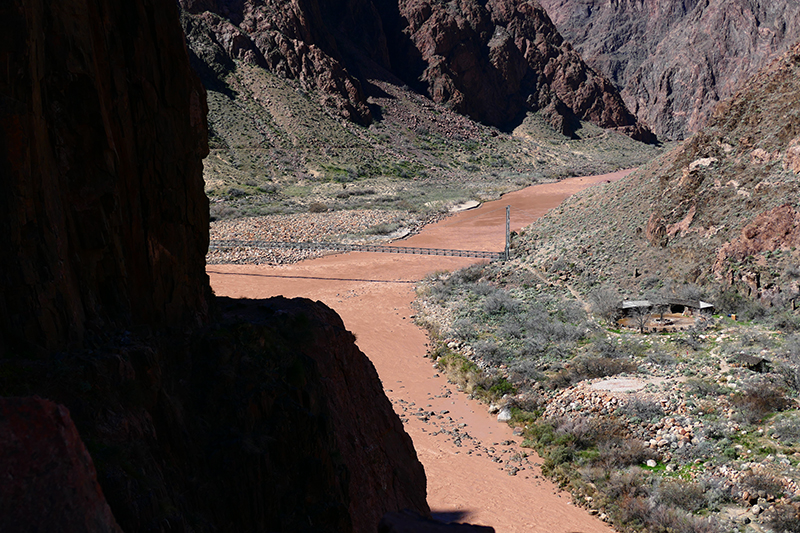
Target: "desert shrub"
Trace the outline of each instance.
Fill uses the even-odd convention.
[[[591,447],[596,440],[598,429],[598,420],[582,416],[568,417],[560,419],[556,422],[555,430],[556,436],[568,437],[568,441],[574,446],[581,449]]]
[[[523,327],[519,320],[516,316],[512,315],[506,317],[498,332],[505,338],[521,338],[523,335]]]
[[[783,492],[783,484],[775,477],[770,474],[751,471],[741,478],[739,482],[740,486],[751,494],[758,495],[758,497],[769,497],[767,496],[779,497]]]
[[[800,533],[800,511],[795,505],[789,504],[779,504],[766,514],[766,524],[774,531],[780,533]]]
[[[575,358],[570,362],[570,366],[560,371],[549,380],[549,386],[554,389],[567,387],[573,384],[587,379],[591,379],[616,375],[622,373],[635,372],[638,366],[633,362],[628,360],[622,359],[602,357],[593,357],[581,356]]]
[[[574,450],[572,447],[564,445],[560,445],[554,447],[548,451],[542,465],[542,471],[546,474],[551,474],[556,467],[562,464],[568,463],[574,458]]]
[[[491,340],[482,339],[473,344],[473,349],[476,355],[488,363],[496,366],[505,363],[510,357],[509,352],[504,348],[500,346],[495,342]]]
[[[631,498],[639,497],[646,498],[650,496],[650,485],[638,469],[631,470],[614,471],[608,474],[607,481],[604,482],[602,488],[608,500],[612,502],[621,500],[626,497]]]
[[[627,357],[628,353],[625,349],[623,345],[617,343],[612,340],[603,337],[595,341],[590,348],[590,353],[600,358],[604,358],[611,359]]]
[[[657,276],[648,276],[643,278],[640,285],[642,290],[646,291],[651,290],[657,287],[661,283],[661,279]]]
[[[655,505],[646,520],[647,529],[651,533],[721,533],[723,529],[714,518],[710,517],[706,518],[698,517],[679,509],[673,508],[663,505]]]
[[[623,525],[638,529],[644,526],[652,510],[648,500],[642,497],[634,497],[625,495],[614,504],[615,511],[613,515],[615,523],[620,523]]]
[[[622,413],[631,418],[637,419],[643,422],[650,422],[663,416],[664,412],[660,402],[654,400],[637,397],[633,398],[623,405],[621,409]]]
[[[703,292],[701,288],[695,284],[687,283],[674,288],[673,292],[679,299],[698,300],[704,298]]]
[[[796,445],[800,444],[800,419],[786,416],[780,419],[775,423],[774,430],[774,435],[783,445]]]
[[[671,354],[659,348],[655,347],[647,352],[647,361],[654,364],[664,366],[671,365],[675,364],[675,357]]]
[[[570,268],[570,263],[566,259],[562,258],[558,258],[549,266],[548,271],[552,273],[562,271],[568,271]]]
[[[792,362],[796,363],[800,363],[800,334],[785,335],[782,345],[781,351],[789,357]]]
[[[474,339],[476,335],[475,326],[469,318],[462,318],[455,319],[452,325],[452,329],[455,336],[460,339],[467,341]]]
[[[736,314],[746,320],[752,320],[764,317],[767,313],[767,309],[758,302],[752,299],[747,298],[738,293],[735,289],[727,288],[717,293],[714,299],[716,310],[724,314]]]
[[[698,459],[707,459],[716,456],[718,451],[715,443],[710,440],[704,439],[699,439],[699,441],[692,445],[679,448],[673,452],[675,456],[681,458],[685,463],[692,462]]]
[[[592,292],[589,297],[591,308],[593,313],[609,321],[615,318],[621,300],[618,294],[611,289],[604,287]]]
[[[476,294],[482,296],[486,296],[498,290],[490,284],[486,282],[480,281],[482,282],[475,283],[472,287],[472,291]]]
[[[309,203],[308,210],[310,213],[321,213],[326,212],[328,211],[328,207],[324,204],[319,202],[314,202],[310,204]]]
[[[723,393],[722,388],[716,381],[707,380],[698,378],[691,378],[686,381],[686,384],[689,394],[702,398],[716,397]]]
[[[541,337],[526,337],[518,351],[519,356],[526,359],[537,358],[545,353],[547,346],[547,340]]]
[[[231,218],[235,218],[239,216],[239,210],[235,207],[221,203],[212,203],[209,210],[210,216],[210,221],[221,220]]]
[[[781,410],[787,407],[789,402],[782,389],[765,380],[748,384],[744,390],[732,396],[732,403],[737,409],[736,417],[741,420],[749,424],[753,424],[759,422],[767,415],[773,412]]]
[[[373,226],[365,231],[367,234],[380,235],[386,235],[391,233],[397,230],[401,226],[397,223],[393,222],[391,223],[383,223]]]
[[[485,297],[482,307],[483,311],[490,315],[505,313],[512,313],[519,309],[520,303],[506,292],[501,290],[497,290]]]
[[[256,190],[261,193],[270,194],[277,192],[279,188],[277,184],[273,183],[265,183],[258,186]]]
[[[540,336],[550,342],[561,342],[563,341],[574,342],[582,338],[584,334],[581,329],[572,325],[552,319],[549,315],[540,319],[534,319],[529,313],[524,320],[525,328],[529,336]]]
[[[607,469],[615,468],[620,469],[635,465],[640,465],[645,463],[649,460],[658,458],[656,452],[644,444],[641,440],[635,439],[620,439],[615,437],[599,443],[598,448],[599,455],[593,461]]]
[[[576,300],[566,300],[561,302],[556,313],[556,317],[558,321],[570,324],[583,324],[586,320],[586,313],[582,306]]]
[[[782,311],[774,314],[771,318],[771,326],[785,334],[795,333],[800,331],[800,317],[790,311]]]
[[[241,189],[233,187],[232,187],[228,189],[227,193],[230,198],[239,198],[247,196],[247,192]]]
[[[455,272],[452,276],[455,283],[464,284],[477,282],[481,277],[484,270],[484,266],[480,264],[475,264]]]
[[[702,348],[703,342],[696,333],[680,337],[676,342],[677,345],[687,347],[694,351],[697,351]]]
[[[705,496],[706,487],[699,483],[688,482],[679,480],[671,480],[660,483],[655,492],[655,500],[661,503],[673,507],[677,507],[690,512],[695,512],[705,507],[707,502]]]
[[[724,422],[713,422],[706,424],[703,430],[703,436],[708,439],[717,440],[728,439],[731,435],[731,431]]]
[[[537,362],[534,360],[526,358],[522,358],[520,359],[516,359],[509,364],[510,378],[516,383],[530,381],[540,381],[544,379],[544,375],[538,366]]]

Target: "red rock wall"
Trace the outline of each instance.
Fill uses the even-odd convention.
[[[0,531],[67,531],[77,533],[121,533],[98,484],[93,463],[66,408],[39,398],[0,398],[0,470],[3,480],[0,484]],[[32,528],[34,516],[36,527]]]
[[[202,323],[206,318],[208,283],[203,264],[208,241],[208,203],[203,191],[202,158],[207,154],[205,92],[190,69],[179,25],[177,5],[151,0],[118,3],[95,0],[66,0],[53,3],[39,0],[3,2],[0,8],[0,164],[3,174],[0,202],[0,354],[14,344],[15,350],[58,349],[83,345],[87,334],[103,335],[139,324],[162,327],[178,327]]]

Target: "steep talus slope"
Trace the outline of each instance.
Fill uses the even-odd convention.
[[[375,531],[382,514],[407,508],[428,516],[425,476],[409,438],[383,392],[376,372],[336,314],[320,303],[279,299],[247,302],[213,300],[205,271],[209,218],[200,159],[206,154],[206,93],[190,67],[176,3],[141,0],[126,2],[66,0],[57,4],[12,1],[0,6],[0,159],[5,185],[0,201],[3,290],[0,294],[0,396],[46,398],[0,399],[0,419],[15,432],[0,437],[0,472],[14,472],[14,483],[0,483],[0,529],[5,531],[53,529],[100,531],[128,531]],[[40,492],[43,471],[52,475],[47,492]]]
[[[756,71],[800,39],[800,4],[786,0],[727,0],[664,2],[656,0],[624,0],[617,2],[602,0],[540,0],[542,4],[564,36],[573,43],[589,65],[608,76],[621,91],[627,107],[662,139],[682,139],[704,127],[718,102],[730,96]]]
[[[475,0],[456,0],[442,4],[425,0],[285,3],[182,0],[188,16],[184,25],[192,48],[200,63],[197,68],[209,76],[229,70],[231,59],[244,61],[301,82],[305,89],[319,91],[322,100],[350,120],[368,124],[373,118],[362,86],[369,83],[364,77],[377,72],[382,79],[400,80],[428,94],[434,100],[487,124],[503,127],[520,123],[524,112],[545,109],[552,125],[564,133],[573,134],[577,118],[591,121],[602,127],[618,128],[637,139],[652,140],[649,130],[638,124],[610,82],[590,69],[561,37],[537,2],[517,0],[496,0],[486,3]]]
[[[798,215],[800,196],[800,44],[749,80],[741,91],[718,107],[709,126],[670,152],[648,164],[624,180],[572,198],[553,215],[546,217],[521,239],[520,247],[543,264],[551,264],[556,257],[575,262],[575,273],[584,272],[583,282],[602,282],[634,292],[673,280],[711,286],[731,286],[762,301],[780,304],[798,296],[800,219]]]

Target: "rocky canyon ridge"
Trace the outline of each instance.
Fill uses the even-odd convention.
[[[687,0],[672,2],[653,0],[539,0],[558,29],[591,67],[609,77],[619,90],[628,108],[662,139],[682,139],[706,126],[717,103],[733,95],[749,77],[800,39],[800,4],[790,0]]]
[[[432,99],[485,124],[506,128],[521,123],[526,111],[543,111],[552,127],[570,136],[581,118],[605,128],[614,128],[641,140],[652,141],[652,135],[626,108],[616,88],[602,75],[589,68],[556,29],[538,3],[518,0],[461,0],[444,4],[424,0],[335,2],[263,2],[215,0],[181,0],[186,12],[184,23],[190,46],[206,82],[213,83],[234,67],[235,59],[299,81],[305,89],[318,91],[322,101],[348,119],[368,125],[375,117],[367,98],[376,91],[372,79],[393,80],[412,87]]]

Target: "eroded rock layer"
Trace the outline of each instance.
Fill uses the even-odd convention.
[[[215,83],[241,59],[287,77],[300,80],[306,89],[318,91],[322,99],[346,118],[365,124],[373,119],[362,87],[373,75],[404,82],[461,113],[487,124],[503,127],[518,123],[526,111],[544,110],[549,122],[558,130],[571,136],[579,119],[622,131],[638,139],[650,141],[654,138],[626,108],[617,90],[606,78],[592,70],[560,35],[537,2],[518,0],[455,0],[443,3],[420,0],[360,0],[353,2],[250,2],[183,0],[184,26],[206,84]]]
[[[561,33],[573,43],[589,65],[610,78],[621,91],[627,107],[662,139],[682,139],[706,125],[716,104],[733,94],[751,75],[800,39],[800,4],[787,0],[726,0],[665,2],[657,0],[540,0]]]

